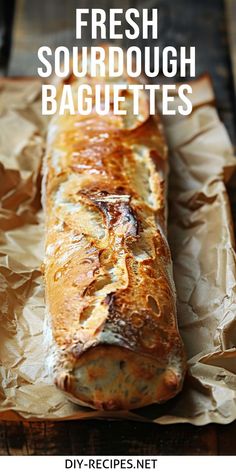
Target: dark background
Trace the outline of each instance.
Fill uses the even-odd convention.
[[[208,71],[212,76],[219,113],[227,128],[234,145],[236,144],[235,116],[235,101],[227,31],[228,29],[225,13],[225,4],[223,0],[119,0],[101,1],[77,0],[0,0],[0,75],[37,75],[37,48],[44,44],[51,47],[79,45],[75,38],[75,7],[90,8],[94,7],[107,8],[118,7],[127,8],[132,7],[149,8],[158,7],[160,12],[159,21],[160,28],[158,45],[162,47],[169,45],[178,46],[196,46],[196,64],[197,76]],[[150,423],[140,423],[125,421],[88,421],[48,422],[38,422],[30,423],[26,421],[17,423],[0,422],[0,455],[31,454],[44,455],[117,454],[147,455],[156,454],[187,455],[236,454],[236,422],[226,426],[212,424],[204,427],[196,427],[189,425],[162,426]],[[228,188],[234,220],[236,222],[236,180],[232,179]],[[88,28],[87,40],[90,45],[90,32]],[[128,46],[124,39],[123,45]]]

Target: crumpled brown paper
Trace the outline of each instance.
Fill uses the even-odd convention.
[[[47,371],[47,349],[42,335],[44,315],[44,292],[40,268],[43,255],[43,216],[40,207],[40,169],[44,148],[47,119],[41,116],[40,93],[41,83],[37,80],[15,80],[5,79],[0,81],[0,277],[0,320],[1,324],[0,345],[0,419],[16,420],[21,417],[29,419],[45,419],[124,418],[153,421],[163,424],[185,422],[201,425],[211,422],[228,423],[236,418],[236,267],[230,210],[225,184],[235,168],[236,162],[227,132],[218,117],[214,104],[214,97],[210,80],[205,77],[193,82],[192,102],[194,106],[192,115],[188,117],[177,115],[164,118],[170,150],[170,159],[169,212],[170,216],[169,237],[174,263],[174,273],[177,290],[179,324],[187,352],[189,369],[183,391],[177,397],[163,405],[155,405],[131,412],[100,413],[75,405],[66,399],[52,383]]]

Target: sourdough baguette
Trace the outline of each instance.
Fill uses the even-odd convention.
[[[166,236],[166,197],[168,162],[166,145],[159,116],[148,116],[148,97],[142,93],[142,112],[135,118],[129,111],[127,116],[116,116],[112,113],[102,117],[92,113],[88,116],[71,115],[55,116],[49,127],[46,158],[44,162],[43,199],[46,221],[46,244],[45,267],[46,302],[54,345],[54,377],[56,385],[74,401],[98,409],[131,409],[167,400],[175,395],[181,388],[185,371],[185,357],[176,322],[176,304],[171,258]],[[69,80],[75,94],[79,83],[98,83],[98,78],[75,79],[72,75]],[[132,93],[126,92],[126,105],[128,110],[132,99]],[[107,77],[100,78],[100,82],[110,83]],[[130,82],[130,78],[123,76],[122,83]]]

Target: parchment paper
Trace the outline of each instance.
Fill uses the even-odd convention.
[[[126,418],[143,421],[148,420],[163,424],[185,422],[201,425],[211,422],[228,423],[236,418],[236,266],[230,209],[225,184],[234,171],[236,162],[228,135],[216,112],[211,82],[207,76],[192,83],[194,111],[190,117],[175,116],[165,117],[165,127],[169,143],[171,168],[169,188],[169,237],[174,263],[174,273],[177,290],[179,325],[186,348],[189,368],[183,391],[174,399],[163,405],[155,405],[131,412],[100,413],[74,405],[58,391],[47,374],[47,352],[42,333],[44,314],[44,292],[40,266],[43,255],[43,216],[40,207],[40,168],[44,147],[47,119],[41,116],[40,93],[40,82],[32,79],[16,80],[5,79],[0,81],[0,304],[0,338],[0,418],[10,420],[25,418],[32,420],[52,420],[98,418]]]

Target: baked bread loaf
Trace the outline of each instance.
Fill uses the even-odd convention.
[[[127,116],[115,116],[112,112],[102,117],[92,112],[89,116],[69,115],[55,116],[49,126],[46,157],[44,162],[43,195],[46,223],[45,281],[48,316],[54,347],[54,376],[56,385],[74,401],[96,409],[123,410],[138,408],[152,403],[165,401],[177,394],[181,388],[185,371],[185,356],[177,326],[175,289],[172,274],[172,263],[166,236],[166,197],[168,164],[167,149],[159,116],[149,116],[148,96],[142,92],[140,116],[135,116],[129,111],[133,93],[127,91],[125,105],[128,111]],[[99,81],[88,76],[84,79],[77,79],[72,76],[68,79],[76,98],[77,86],[83,82],[93,84]],[[123,76],[122,83],[131,82],[130,78]],[[107,78],[100,78],[101,83],[112,82]]]

